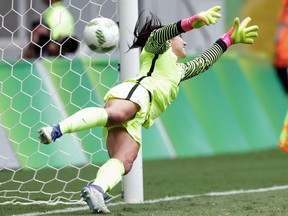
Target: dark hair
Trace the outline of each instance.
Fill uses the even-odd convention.
[[[151,12],[150,11],[150,16],[148,16],[146,17],[144,25],[141,27],[141,19],[144,12],[145,11],[142,11],[139,16],[137,22],[135,26],[134,33],[134,37],[135,37],[131,46],[129,46],[129,50],[131,49],[140,47],[142,49],[145,45],[146,42],[152,31],[153,31],[162,27],[163,27],[160,20],[156,15]]]

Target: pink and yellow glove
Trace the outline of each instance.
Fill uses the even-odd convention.
[[[216,24],[218,18],[221,18],[221,14],[217,12],[222,8],[220,6],[216,6],[206,11],[201,12],[189,18],[181,20],[181,25],[182,29],[186,32],[191,30],[195,28],[199,28],[205,25]]]
[[[249,17],[246,18],[240,23],[239,17],[235,18],[232,28],[219,39],[222,39],[224,41],[227,46],[227,48],[233,44],[241,43],[248,44],[253,44],[254,42],[254,38],[258,37],[257,29],[258,31],[259,27],[256,25],[255,25],[248,27],[247,26],[250,22],[252,19]]]

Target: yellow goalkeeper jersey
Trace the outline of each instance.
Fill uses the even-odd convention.
[[[136,78],[127,80],[126,82],[135,82],[139,84],[149,91],[151,98],[151,102],[149,111],[146,121],[143,126],[147,128],[151,126],[155,120],[177,96],[180,82],[195,76],[209,68],[223,53],[227,49],[223,41],[219,40],[209,49],[205,51],[200,55],[191,61],[184,63],[177,63],[177,56],[173,53],[168,41],[170,39],[180,34],[179,25],[179,21],[178,23],[174,23],[153,31],[149,37],[140,55],[140,71]]]

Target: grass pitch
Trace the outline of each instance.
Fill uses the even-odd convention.
[[[287,178],[288,174],[287,163],[288,165],[288,154],[275,149],[269,151],[244,154],[223,155],[207,157],[178,159],[174,160],[144,161],[144,190],[145,202],[142,204],[123,204],[121,199],[116,200],[109,204],[110,215],[121,216],[131,215],[150,216],[154,215],[165,216],[175,215],[220,216],[240,216],[245,215],[278,216],[287,215],[288,209],[287,202],[288,182]],[[59,205],[51,206],[38,204],[26,206],[20,205],[0,205],[0,215],[17,215],[21,214],[32,215],[91,215],[91,213],[86,205],[75,205],[71,206],[63,205]],[[285,186],[277,190],[269,190],[276,186]],[[120,187],[116,187],[113,193],[120,192]],[[233,191],[237,193],[227,193]]]

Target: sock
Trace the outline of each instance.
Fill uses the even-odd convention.
[[[59,123],[60,129],[62,133],[62,134],[75,132],[99,126],[105,126],[108,120],[108,115],[105,109],[104,108],[92,107],[88,107],[90,108],[85,108],[77,112],[71,116]]]
[[[102,165],[98,171],[95,181],[94,180],[93,185],[95,185],[100,186],[103,190],[105,192],[112,189],[113,188],[121,181],[123,174],[124,176],[125,171],[123,163],[119,160],[115,158],[111,158],[113,159],[109,159],[104,165]]]

